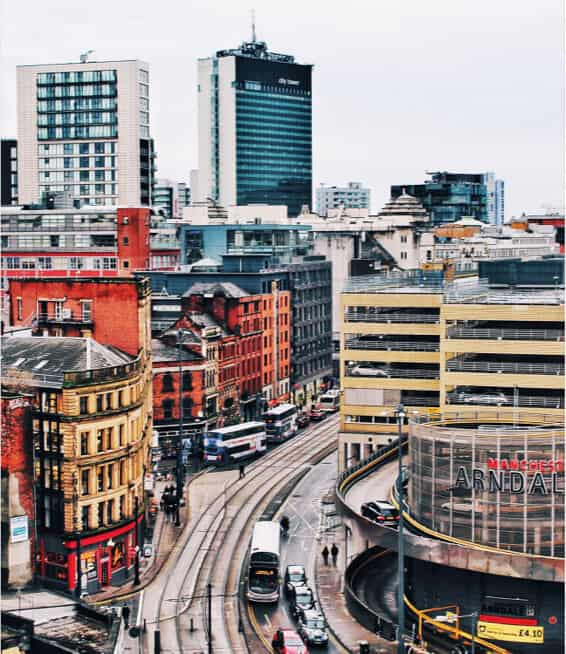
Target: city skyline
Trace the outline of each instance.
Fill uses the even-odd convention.
[[[507,217],[563,204],[562,114],[561,7],[553,0],[546,0],[543,7],[524,2],[477,3],[472,7],[458,7],[439,1],[422,6],[412,1],[400,9],[387,2],[377,9],[364,1],[324,14],[319,7],[291,3],[284,12],[269,1],[256,7],[256,34],[271,50],[289,52],[302,63],[313,63],[313,183],[341,184],[345,179],[358,179],[372,189],[374,211],[387,201],[391,184],[424,182],[426,170],[478,171],[493,170],[506,182]],[[30,2],[4,7],[3,24],[12,26],[4,35],[2,136],[16,135],[15,65],[77,61],[81,53],[94,48],[93,61],[140,58],[149,62],[151,79],[152,133],[156,141],[158,175],[184,181],[197,165],[197,59],[210,56],[218,49],[235,47],[251,37],[250,8],[221,2],[212,7],[197,1],[174,13],[153,14],[149,20],[150,3],[121,7],[102,3],[96,13],[78,10],[65,0],[45,8],[35,5],[30,21]],[[122,25],[129,24],[126,39]]]

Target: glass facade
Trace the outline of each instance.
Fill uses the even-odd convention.
[[[483,174],[431,173],[431,179],[422,184],[414,185],[397,185],[391,186],[391,196],[394,200],[404,192],[416,198],[424,207],[429,214],[433,225],[452,223],[459,220],[465,216],[471,216],[483,222],[489,222],[488,192],[487,176]]]
[[[37,112],[38,140],[46,140],[92,138],[114,138],[118,136],[117,100],[117,75],[115,69],[101,71],[74,71],[54,73],[40,73],[37,77]]]
[[[297,215],[304,204],[311,206],[312,182],[312,128],[311,67],[292,63],[282,63],[246,57],[236,57],[236,168],[237,204],[265,203],[276,205],[287,204],[290,215]]]

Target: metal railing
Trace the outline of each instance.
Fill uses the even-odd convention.
[[[496,329],[480,327],[448,327],[448,338],[472,338],[493,340],[538,341],[564,341],[564,332],[559,329]]]
[[[76,224],[71,223],[57,224],[43,224],[35,225],[27,223],[4,222],[3,220],[1,226],[3,234],[29,232],[42,232],[56,234],[64,232],[98,232],[102,231],[107,232],[116,232],[117,227],[115,221],[113,222],[86,224],[82,223]]]
[[[142,368],[141,354],[137,359],[128,363],[121,365],[81,371],[72,371],[63,373],[64,377],[63,386],[68,387],[79,385],[84,385],[112,381],[116,379],[122,379],[131,375],[139,373]]]
[[[440,373],[438,369],[434,370],[430,369],[400,368],[388,369],[390,368],[382,370],[384,374],[376,374],[376,375],[360,373],[354,373],[348,369],[346,372],[346,376],[351,377],[357,377],[373,379],[400,378],[433,379],[439,379]]]
[[[518,407],[528,407],[547,408],[562,409],[564,406],[564,400],[562,396],[551,397],[545,396],[527,396],[521,395],[515,400]],[[484,394],[482,399],[482,393],[474,394],[469,394],[458,392],[447,393],[447,403],[451,405],[459,405],[464,404],[472,406],[494,406],[494,402],[487,399],[488,393]],[[513,395],[505,395],[500,404],[507,407],[513,407],[514,403]]]
[[[361,312],[345,311],[345,317],[347,322],[391,323],[418,323],[439,324],[440,320],[439,314],[413,313],[389,313]]]
[[[91,324],[94,322],[92,314],[87,316],[82,314],[82,312],[75,312],[69,311],[59,316],[54,314],[42,313],[37,314],[37,323],[44,323],[50,322],[63,323],[68,322],[71,323],[78,323]]]
[[[345,345],[346,349],[370,350],[405,351],[430,351],[435,352],[439,351],[439,343],[435,342],[403,341],[394,341],[381,339],[377,340],[368,340],[352,338],[346,338]]]
[[[434,398],[430,397],[427,398],[418,396],[402,395],[401,398],[401,403],[407,407],[416,406],[439,407],[439,398],[438,396]]]
[[[447,362],[447,371],[457,371],[486,373],[509,373],[530,374],[553,375],[564,375],[564,363],[545,363],[509,362],[497,362],[476,360],[472,361],[459,359],[452,359]]]

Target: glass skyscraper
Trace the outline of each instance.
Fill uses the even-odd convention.
[[[297,215],[303,205],[312,206],[312,128],[311,65],[296,64],[292,56],[269,52],[265,43],[253,41],[242,44],[238,49],[220,51],[212,58],[199,61],[199,179],[197,196],[201,201],[210,198],[225,206],[259,203],[288,206],[289,215]]]

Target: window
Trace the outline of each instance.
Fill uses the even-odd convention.
[[[89,432],[81,432],[80,436],[81,442],[81,455],[88,455],[89,453]]]
[[[114,465],[110,463],[107,467],[107,489],[112,489],[113,487],[113,475]]]
[[[122,446],[125,444],[125,429],[124,424],[120,424],[119,427],[119,445]]]
[[[97,452],[102,452],[104,447],[104,441],[103,443],[104,435],[104,431],[103,429],[99,429],[98,431],[97,429]]]
[[[106,401],[106,409],[108,410],[112,408],[112,393],[106,393],[105,399]]]
[[[90,322],[92,318],[92,301],[84,301],[81,303],[82,311],[82,320],[86,322]]]
[[[100,466],[98,469],[97,476],[97,488],[98,492],[102,492],[104,489],[104,466]]]
[[[193,400],[189,397],[184,397],[182,402],[183,406],[183,411],[185,415],[190,415],[191,410],[193,405]]]
[[[80,396],[79,401],[79,406],[80,414],[84,414],[88,413],[88,396]]]
[[[182,387],[184,391],[191,391],[192,389],[192,376],[191,372],[184,372],[182,378]]]
[[[81,514],[82,530],[88,530],[90,527],[90,505],[86,505],[88,506],[83,506],[81,510]]]
[[[98,505],[98,525],[99,527],[104,525],[104,518],[105,502],[99,502]]]
[[[107,523],[110,524],[113,522],[114,502],[114,500],[109,500],[107,503]]]
[[[162,392],[171,392],[174,390],[173,387],[173,378],[171,374],[169,373],[165,373],[167,374],[163,375],[162,382]]]
[[[162,402],[163,418],[166,419],[171,419],[173,416],[173,404],[174,404],[172,400],[163,400]]]
[[[129,261],[127,260],[126,259],[123,263],[123,267],[125,268],[129,268]]]
[[[80,157],[79,160],[79,167],[82,168],[88,168],[89,166],[89,158],[87,157]]]
[[[125,495],[121,495],[119,499],[119,519],[122,520],[125,518]]]
[[[96,397],[96,410],[98,414],[104,410],[103,401],[104,396],[102,394],[98,394]]]
[[[82,470],[81,475],[81,490],[82,488],[81,494],[84,496],[89,494],[90,475],[90,471],[91,470],[87,469],[86,470]]]
[[[18,297],[16,302],[17,308],[17,318],[18,320],[22,320],[23,308],[23,302],[21,297]]]
[[[123,237],[123,245],[126,246],[129,244],[129,238],[127,237]]]
[[[127,461],[123,460],[120,462],[119,469],[119,484],[123,486],[126,482],[126,462]]]
[[[104,152],[104,143],[98,142],[96,143],[94,143],[94,150],[95,154],[103,154]]]

